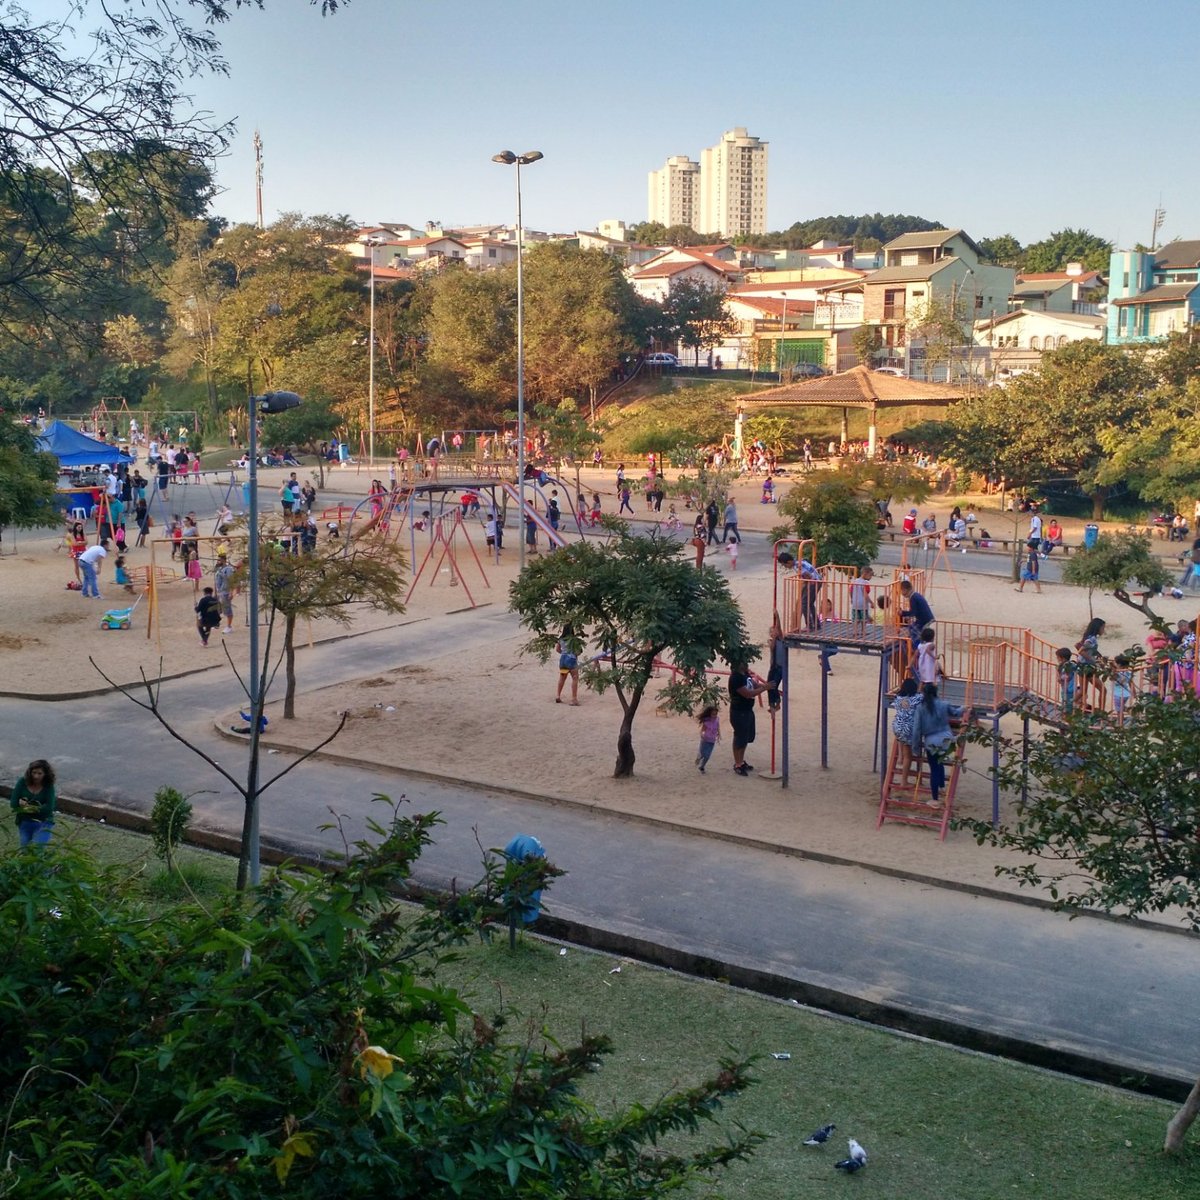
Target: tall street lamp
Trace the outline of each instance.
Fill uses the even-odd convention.
[[[369,237],[364,241],[368,250],[370,269],[369,368],[369,436],[368,451],[372,472],[375,464],[375,406],[375,248],[385,243],[383,238]]]
[[[257,486],[258,445],[257,430],[259,415],[281,412],[298,406],[302,402],[300,395],[285,391],[274,391],[249,398],[249,465],[248,470],[249,508],[249,566],[248,593],[250,646],[249,683],[250,713],[250,749],[247,779],[244,838],[247,845],[251,886],[257,886],[260,881],[258,774],[261,721],[265,698],[261,679],[259,651],[259,512]]]
[[[517,436],[518,443],[517,488],[521,503],[518,508],[518,523],[517,534],[519,553],[519,570],[523,571],[525,563],[524,515],[523,511],[525,463],[524,375],[523,310],[523,228],[520,174],[521,168],[543,158],[542,152],[534,150],[519,155],[506,150],[493,156],[492,161],[505,165],[514,165],[516,170],[517,224]]]

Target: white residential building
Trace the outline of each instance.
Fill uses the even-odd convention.
[[[695,229],[699,218],[700,164],[683,155],[670,157],[663,168],[649,173],[648,188],[648,202],[649,220],[660,222],[667,227],[683,224]]]
[[[700,166],[700,199],[697,229],[727,237],[766,233],[768,144],[749,134],[744,126],[725,132],[716,145],[702,151]]]

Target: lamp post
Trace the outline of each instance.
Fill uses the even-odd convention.
[[[517,226],[517,436],[518,443],[517,488],[521,503],[518,507],[518,528],[519,570],[523,571],[525,564],[524,516],[523,512],[525,463],[523,304],[523,230],[520,168],[544,158],[542,152],[534,150],[519,155],[506,150],[493,156],[492,161],[505,165],[514,165],[516,170]]]
[[[368,452],[370,463],[370,469],[374,471],[375,452],[375,248],[383,243],[383,238],[369,237],[364,241],[368,251],[370,268],[369,367],[369,429]]]
[[[257,427],[259,414],[277,413],[298,406],[302,398],[293,392],[274,391],[249,398],[249,458],[248,477],[249,499],[249,563],[248,596],[250,645],[249,686],[250,710],[250,749],[245,802],[244,840],[246,844],[251,887],[260,883],[258,774],[261,721],[265,699],[259,657],[259,543],[257,477]]]

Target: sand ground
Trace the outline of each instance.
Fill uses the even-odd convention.
[[[704,776],[693,765],[698,741],[695,722],[644,705],[635,725],[636,777],[618,782],[611,777],[620,712],[616,698],[581,691],[579,707],[554,703],[557,669],[522,653],[523,635],[514,627],[513,635],[489,641],[484,650],[455,652],[451,643],[434,661],[413,663],[341,686],[323,687],[305,676],[303,648],[298,656],[299,698],[296,722],[282,721],[275,701],[268,745],[306,747],[326,733],[343,710],[352,716],[329,752],[344,758],[472,781],[816,854],[836,856],[972,885],[1017,890],[994,875],[995,852],[977,846],[965,832],[952,832],[943,844],[932,831],[890,824],[875,830],[879,780],[872,770],[879,660],[842,652],[829,681],[829,769],[819,767],[819,671],[814,654],[792,656],[790,786],[732,774],[727,729]],[[219,647],[202,648],[194,629],[192,584],[182,579],[163,588],[159,632],[147,639],[147,605],[138,606],[131,631],[102,631],[100,613],[133,601],[113,586],[111,568],[103,574],[99,602],[64,589],[74,570],[59,537],[19,534],[15,553],[0,558],[0,692],[63,698],[105,688],[89,657],[118,682],[136,681],[140,669],[175,676],[199,670],[228,668]],[[1015,595],[1007,577],[956,572],[957,594],[943,574],[930,598],[942,618],[1020,624],[1061,645],[1076,641],[1089,614],[1084,591],[1045,583],[1042,594]],[[406,620],[463,609],[466,599],[444,568],[430,587],[423,578],[403,618],[360,613],[349,631],[393,628],[397,646],[403,646]],[[771,606],[771,570],[746,561],[734,572],[723,554],[709,558],[728,576],[753,635],[765,642]],[[981,748],[971,752],[958,793],[958,812],[982,818],[991,812],[990,755]],[[500,567],[488,564],[486,589],[473,562],[463,561],[475,599],[502,606],[517,563],[513,547]],[[1110,621],[1104,647],[1113,652],[1145,636],[1133,614],[1108,597],[1096,596],[1095,612]],[[758,505],[758,485],[751,480],[737,489],[743,531],[764,531],[775,522],[775,510]],[[770,720],[760,709],[757,741],[746,758],[762,771],[771,766]],[[320,502],[333,503],[334,492],[366,493],[367,475],[338,473]],[[179,496],[178,504],[214,512],[222,489]],[[230,649],[244,655],[247,638],[241,602]],[[310,625],[314,641],[348,632],[327,619]],[[923,506],[948,514],[954,498]],[[128,554],[132,566],[150,561],[142,549]],[[264,471],[263,486],[269,499],[277,483]],[[169,550],[162,546],[154,558],[170,567]],[[877,577],[891,579],[893,567],[879,566]],[[452,619],[469,624],[475,617],[467,610]],[[232,714],[213,714],[225,726]]]

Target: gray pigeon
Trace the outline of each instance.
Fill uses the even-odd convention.
[[[867,1154],[865,1150],[854,1138],[848,1139],[849,1157],[834,1164],[835,1169],[843,1170],[848,1173],[853,1173],[866,1165],[867,1161]]]
[[[828,1141],[831,1134],[836,1128],[836,1125],[831,1123],[824,1126],[812,1133],[808,1138],[804,1140],[803,1144],[807,1146],[814,1146],[823,1145]]]

